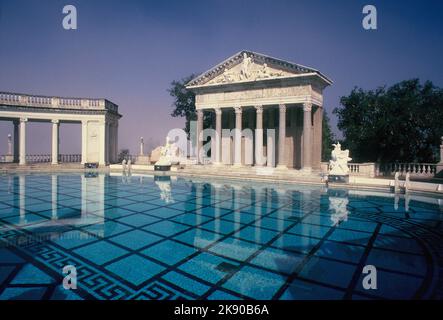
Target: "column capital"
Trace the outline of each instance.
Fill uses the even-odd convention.
[[[263,113],[263,106],[261,105],[257,105],[256,107],[255,105],[256,112],[259,113]]]
[[[88,124],[88,120],[81,120],[82,125],[87,125]]]
[[[287,107],[286,106],[285,104],[279,104],[279,108],[280,112],[285,112]]]
[[[236,114],[241,114],[242,112],[242,108],[240,106],[237,106],[235,107],[234,108]]]
[[[28,122],[28,118],[20,118],[20,122]]]
[[[303,103],[303,111],[306,112],[311,112],[312,110],[312,103],[308,102],[304,102],[306,103]]]
[[[59,124],[60,120],[56,119],[52,119],[51,122],[54,124]]]
[[[222,113],[222,112],[221,108],[214,108],[216,115],[221,115]]]

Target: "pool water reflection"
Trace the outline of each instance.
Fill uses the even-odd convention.
[[[272,186],[262,183],[196,179],[192,181],[175,177],[119,176],[88,174],[65,174],[43,175],[0,175],[0,299],[309,299],[414,299],[441,298],[442,287],[443,203],[441,199],[407,195],[397,196],[381,192],[335,189],[313,186]],[[61,270],[67,265],[76,266],[78,279],[76,290],[65,290],[62,285],[64,275]],[[377,290],[367,290],[362,287],[364,265],[374,265],[377,269]]]

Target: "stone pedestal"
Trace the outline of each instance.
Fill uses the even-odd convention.
[[[5,158],[5,162],[10,163],[14,162],[14,156],[12,155],[6,155]]]
[[[151,160],[150,156],[144,155],[139,155],[139,157],[138,155],[135,163],[138,165],[149,165],[151,164]]]

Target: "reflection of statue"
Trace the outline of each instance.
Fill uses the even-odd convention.
[[[166,204],[173,203],[175,202],[173,198],[172,199],[171,186],[171,182],[169,181],[163,181],[159,180],[154,182],[156,183],[156,184],[160,190],[160,197]]]
[[[334,225],[335,225],[343,221],[347,221],[349,212],[348,213],[347,206],[349,201],[348,198],[338,197],[329,197],[329,211],[331,212],[331,216],[330,218]]]
[[[329,165],[329,174],[332,175],[347,175],[349,174],[348,161],[352,160],[353,159],[349,157],[349,150],[341,150],[341,145],[342,144],[338,143],[337,144],[333,144],[334,148],[334,149],[331,153],[331,159]]]

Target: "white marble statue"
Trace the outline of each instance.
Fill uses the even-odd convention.
[[[166,166],[176,164],[180,163],[179,162],[180,154],[179,149],[173,142],[172,144],[168,135],[166,138],[166,145],[161,148],[159,160],[155,163],[155,165],[159,165]]]
[[[252,64],[252,58],[250,57],[245,53],[244,52],[243,57],[242,67],[241,70],[240,75],[242,79],[242,80],[247,79],[250,77],[250,67]]]
[[[348,161],[352,160],[353,159],[349,157],[349,150],[343,150],[341,149],[341,145],[342,144],[338,143],[337,144],[333,144],[334,148],[334,149],[331,153],[331,159],[329,163],[329,175],[338,175],[340,176],[349,175]]]

